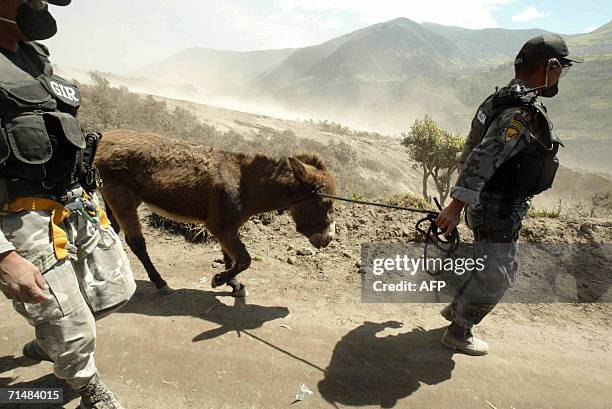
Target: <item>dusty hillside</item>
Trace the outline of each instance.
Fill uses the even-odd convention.
[[[358,160],[358,172],[353,178],[371,179],[372,185],[377,187],[371,190],[382,197],[401,192],[419,192],[421,188],[421,175],[414,168],[414,163],[409,158],[404,148],[400,145],[398,137],[377,136],[373,134],[361,136],[349,136],[321,130],[319,125],[304,121],[280,119],[183,101],[163,99],[171,109],[176,106],[186,109],[194,113],[202,121],[217,128],[222,131],[233,131],[250,139],[254,139],[273,134],[279,134],[288,130],[301,139],[315,141],[326,145],[330,142],[338,143],[342,142],[347,144],[356,152]],[[347,191],[345,186],[338,187],[346,194],[356,193],[363,194],[364,192]],[[197,143],[207,144],[205,140]],[[273,150],[273,141],[269,149]]]
[[[410,192],[418,194],[422,191],[421,172],[409,158],[404,147],[400,143],[400,136],[385,136],[372,134],[365,136],[349,136],[322,130],[320,125],[300,120],[286,120],[183,101],[160,98],[166,102],[170,108],[179,107],[192,111],[202,121],[223,131],[234,131],[239,134],[255,139],[271,131],[278,133],[289,130],[299,138],[325,143],[332,141],[347,143],[357,154],[359,171],[354,177],[370,179],[374,188],[368,192],[355,192],[348,190],[343,186],[339,186],[344,194],[363,193],[373,194],[378,197],[387,197],[393,194]],[[560,206],[563,213],[574,214],[579,213],[589,215],[592,207],[599,207],[598,199],[592,196],[597,193],[601,195],[612,194],[612,180],[607,173],[598,174],[562,167],[552,189],[534,200],[534,205],[539,208],[543,207],[556,209]],[[610,215],[609,210],[597,210],[598,215]],[[430,180],[429,193],[435,194],[435,187]]]

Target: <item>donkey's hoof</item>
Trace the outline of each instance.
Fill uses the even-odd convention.
[[[159,293],[162,295],[169,295],[174,293],[175,291],[175,290],[166,285],[162,287],[157,289],[158,293]]]
[[[232,292],[232,296],[238,298],[243,298],[248,296],[249,294],[246,288],[243,284],[240,284],[240,287]]]
[[[212,281],[211,279],[211,284],[212,288],[216,288],[217,287],[225,284],[225,283],[222,278],[221,274],[215,274],[213,277]]]

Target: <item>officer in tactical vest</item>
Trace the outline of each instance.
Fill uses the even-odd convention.
[[[122,244],[97,203],[95,192],[98,177],[92,162],[99,134],[84,135],[76,117],[80,102],[79,89],[73,84],[53,74],[47,47],[33,41],[48,39],[56,33],[57,27],[48,5],[67,6],[72,0],[0,0],[0,290],[13,301],[15,309],[34,326],[36,339],[25,345],[23,355],[38,361],[46,360],[54,363],[54,374],[65,381],[81,395],[81,408],[112,409],[122,408],[116,397],[101,381],[94,361],[95,321],[122,306],[132,297],[136,287]]]
[[[556,154],[562,143],[553,131],[553,127],[540,97],[550,98],[557,94],[560,79],[576,61],[568,58],[568,49],[563,39],[557,34],[544,34],[531,39],[524,44],[514,61],[515,77],[510,83],[487,98],[477,111],[460,160],[460,174],[451,192],[452,202],[441,212],[436,221],[442,231],[451,232],[459,222],[461,212],[466,205],[467,224],[474,234],[474,257],[486,259],[483,271],[475,271],[451,304],[442,311],[442,315],[451,323],[443,335],[442,345],[472,355],[484,355],[488,353],[488,344],[472,335],[472,327],[480,322],[502,298],[506,290],[514,284],[518,268],[517,245],[522,220],[527,212],[529,199],[551,187],[559,164]]]

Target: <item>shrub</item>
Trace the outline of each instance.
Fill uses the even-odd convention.
[[[395,206],[407,207],[419,209],[424,210],[434,210],[434,206],[424,198],[422,196],[409,193],[403,193],[394,195],[387,200],[387,204]]]
[[[203,225],[192,223],[182,223],[176,222],[153,213],[151,213],[146,216],[147,223],[151,226],[174,235],[179,235],[184,237],[187,242],[194,243],[206,243],[215,242],[214,236],[211,235]]]
[[[560,218],[561,213],[562,209],[562,203],[559,199],[557,209],[553,209],[543,208],[538,209],[530,203],[530,206],[528,212],[528,217],[533,218]]]
[[[320,120],[316,121],[311,119],[309,120],[305,120],[305,122],[316,126],[322,131],[332,133],[343,136],[367,137],[372,138],[378,138],[382,137],[381,133],[356,130],[350,128],[339,123],[327,120]]]

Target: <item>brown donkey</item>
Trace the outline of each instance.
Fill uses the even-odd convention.
[[[118,130],[103,135],[95,161],[103,181],[101,191],[111,223],[116,230],[124,229],[127,244],[144,266],[150,279],[162,293],[169,295],[172,291],[153,265],[146,250],[146,246],[136,208],[144,202],[153,212],[176,221],[203,223],[219,242],[222,248],[226,271],[214,276],[211,286],[230,285],[235,296],[246,296],[246,288],[235,277],[250,266],[251,258],[237,231],[252,215],[263,212],[288,208],[299,232],[308,238],[316,248],[326,247],[334,237],[333,201],[313,194],[314,188],[322,186],[321,192],[334,195],[336,187],[334,178],[316,155],[304,154],[280,160],[261,155],[252,156],[222,151],[169,139],[158,135]]]

